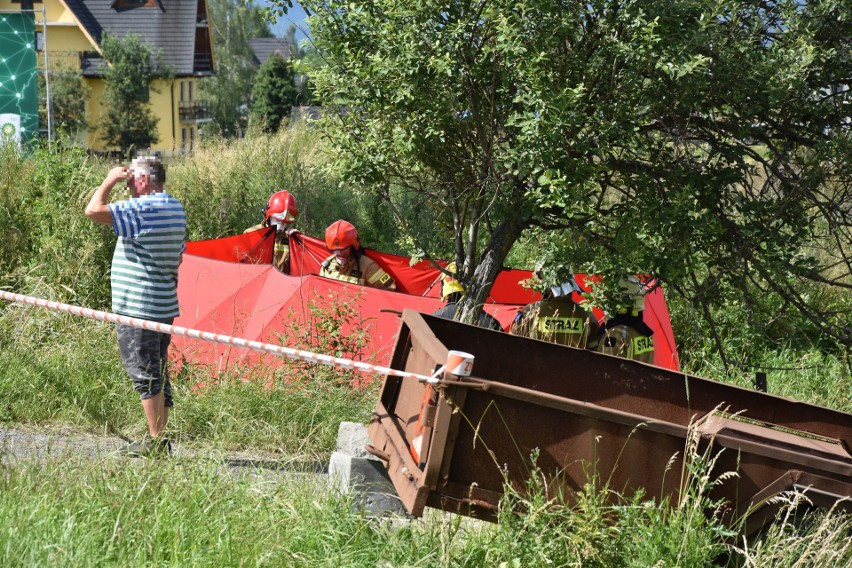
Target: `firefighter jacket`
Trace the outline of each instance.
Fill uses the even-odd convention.
[[[397,289],[394,279],[374,261],[361,253],[360,257],[353,254],[343,266],[337,264],[334,254],[325,259],[321,265],[320,276],[351,283],[370,287],[394,291]]]
[[[598,324],[595,316],[567,296],[544,299],[526,306],[517,315],[510,330],[511,334],[524,336],[579,348],[593,348],[597,340]]]
[[[290,274],[290,258],[289,237],[286,232],[276,232],[274,244],[272,264],[280,271],[286,274]],[[264,224],[258,224],[245,230],[244,233],[252,232],[264,228]]]
[[[653,330],[643,322],[641,311],[634,310],[624,313],[620,313],[606,322],[601,328],[599,332],[598,352],[613,355],[646,363],[653,364],[654,360],[654,353]]]

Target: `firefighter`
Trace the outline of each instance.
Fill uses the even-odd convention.
[[[264,219],[262,223],[246,229],[244,233],[255,231],[264,228],[275,228],[275,236],[273,256],[273,265],[280,271],[286,274],[290,274],[290,260],[289,237],[298,234],[298,230],[293,227],[299,215],[298,207],[294,196],[284,189],[272,194],[263,209]]]
[[[598,321],[592,313],[573,300],[572,293],[577,292],[582,294],[582,290],[572,276],[568,281],[545,291],[542,299],[526,306],[517,315],[510,329],[510,333],[578,348],[594,349],[597,344],[598,332]]]
[[[652,364],[654,360],[654,345],[653,336],[654,332],[644,321],[643,316],[645,308],[644,296],[647,290],[643,283],[636,276],[619,280],[622,295],[621,304],[614,317],[610,317],[600,328],[599,333],[598,352],[604,353]]]
[[[433,315],[447,319],[454,319],[458,303],[464,295],[465,291],[463,287],[457,279],[450,275],[444,274],[442,278],[441,298],[445,303],[443,307],[435,311]],[[479,318],[477,326],[489,329],[502,331],[502,326],[494,317],[482,310]],[[446,266],[446,270],[453,274],[457,274],[457,266],[455,262],[451,262]]]
[[[325,236],[326,244],[331,255],[322,262],[320,275],[326,277],[365,286],[393,291],[397,290],[395,280],[374,261],[365,255],[356,229],[350,222],[339,220],[333,223],[326,229]]]

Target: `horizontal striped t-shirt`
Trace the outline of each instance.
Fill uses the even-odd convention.
[[[113,257],[111,271],[112,309],[117,314],[153,320],[166,320],[179,315],[177,292],[178,267],[185,247],[186,219],[184,208],[177,199],[165,192],[159,192],[109,204],[113,220],[113,227],[118,239]]]

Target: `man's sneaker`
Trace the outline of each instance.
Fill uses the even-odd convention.
[[[157,438],[153,439],[146,437],[142,442],[133,442],[127,446],[125,452],[130,457],[165,457],[171,454],[171,441],[167,438]]]

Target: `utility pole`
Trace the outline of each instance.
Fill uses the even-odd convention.
[[[48,146],[50,147],[53,137],[52,104],[50,88],[50,76],[49,61],[48,40],[46,12],[46,7],[44,3],[41,10],[42,14],[42,48],[44,55],[44,66],[45,90],[47,113]],[[32,6],[32,0],[22,0],[22,2],[29,2]]]

